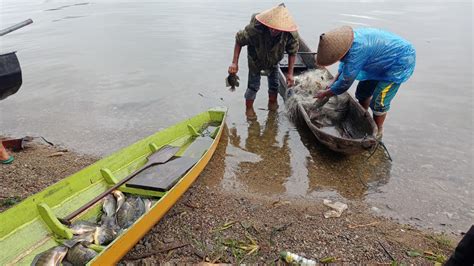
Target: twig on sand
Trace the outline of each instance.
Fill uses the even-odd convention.
[[[353,225],[348,225],[348,228],[351,229],[363,227],[366,227],[375,225],[379,223],[380,222],[377,221],[373,222],[367,224]]]
[[[123,259],[128,260],[136,260],[145,258],[150,257],[157,254],[166,252],[180,248],[190,245],[189,243],[177,243],[161,249],[148,252],[135,256],[128,256]]]
[[[189,202],[184,202],[183,204],[188,207],[194,209],[199,209],[200,207],[201,206],[194,205]]]
[[[377,241],[379,244],[390,258],[392,261],[395,261],[394,257],[393,257],[385,247],[380,241]]]

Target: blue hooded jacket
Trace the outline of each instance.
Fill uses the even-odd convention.
[[[378,29],[369,28],[354,29],[354,39],[351,47],[344,57],[340,60],[339,71],[339,76],[336,82],[330,87],[331,91],[338,95],[348,90],[355,79],[360,80],[374,80],[401,83],[407,81],[412,74],[414,70],[416,58],[416,53],[413,45],[404,39],[392,33]]]

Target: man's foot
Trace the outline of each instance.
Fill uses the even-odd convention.
[[[246,112],[245,113],[248,120],[256,120],[257,118],[257,116],[253,108],[254,107],[249,107],[251,108],[246,108]]]
[[[0,164],[9,164],[13,163],[14,159],[14,158],[13,156],[9,156],[9,158],[5,160],[0,160]]]
[[[378,141],[381,141],[383,136],[383,128],[379,128],[377,133],[376,138]]]
[[[268,110],[271,111],[275,111],[277,110],[279,106],[277,102],[276,101],[272,102],[274,101],[269,101],[268,104]]]
[[[2,144],[1,146],[1,139],[0,141],[0,161],[4,161],[10,159],[10,156],[6,150],[3,146]]]
[[[268,105],[268,109],[271,111],[275,111],[277,110],[279,106],[278,105],[278,99],[277,101],[278,94],[270,93],[269,94]]]

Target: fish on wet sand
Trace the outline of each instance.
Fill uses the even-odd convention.
[[[108,216],[114,216],[117,210],[117,202],[116,198],[112,195],[108,194],[104,199],[102,208],[104,213]]]
[[[239,87],[240,83],[239,82],[240,78],[235,74],[229,74],[225,81],[226,81],[226,87],[230,87],[229,90],[231,91],[235,91],[235,87]]]
[[[116,212],[118,212],[118,211],[121,207],[125,201],[126,199],[125,195],[120,191],[118,190],[113,190],[112,193],[116,199]]]
[[[52,248],[51,248],[39,254],[34,258],[32,264],[30,265],[37,266],[55,265],[59,266],[66,255],[68,251],[68,248],[64,246],[57,246]]]
[[[119,210],[118,209],[117,216],[117,224],[122,228],[127,228],[133,224],[139,217],[145,213],[146,209],[145,205],[143,201],[140,197],[128,197],[125,202]]]
[[[85,242],[79,242],[70,249],[66,256],[66,260],[73,265],[84,265],[86,264],[95,257],[98,253],[92,249],[88,248],[88,244]]]

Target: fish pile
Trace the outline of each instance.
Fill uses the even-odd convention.
[[[154,202],[149,199],[145,199],[135,196],[126,196],[120,191],[116,190],[104,198],[102,202],[102,213],[97,223],[86,221],[78,221],[73,223],[70,227],[73,234],[72,239],[62,241],[62,245],[53,247],[38,255],[33,260],[32,265],[70,265],[84,265],[94,258],[102,248],[101,246],[105,246],[112,242],[121,232],[129,227],[139,218],[150,209]]]
[[[323,90],[329,85],[332,79],[332,76],[327,69],[315,69],[313,70],[309,70],[295,77],[295,85],[289,89],[287,93],[286,108],[289,119],[294,122],[298,121],[300,116],[299,115],[298,103],[301,104],[308,114],[313,124],[319,127],[329,127],[337,125],[344,117],[348,108],[349,98],[350,96],[346,93],[321,100],[317,100],[313,97],[318,91]]]

